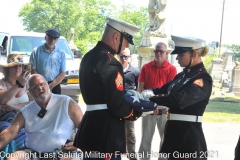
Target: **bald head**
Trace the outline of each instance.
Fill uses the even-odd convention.
[[[114,39],[116,36],[120,37],[120,32],[119,32],[111,27],[107,25],[104,32],[102,37],[102,41],[109,45],[111,45],[111,47],[112,47]]]
[[[166,44],[162,42],[158,42],[155,46],[155,50],[160,46],[165,46],[163,47],[167,48],[167,45]]]
[[[33,81],[37,80],[35,79],[40,79],[46,82],[47,82],[43,76],[39,74],[32,74],[28,80],[28,84],[27,82],[28,88],[31,88],[32,86]]]
[[[102,38],[101,42],[102,41],[112,48],[116,53],[118,50],[119,41],[120,37],[120,32],[119,32],[111,27],[107,25],[103,34]]]
[[[47,82],[43,76],[38,74],[34,74],[29,78],[28,83],[29,91],[34,99],[38,104],[38,105],[42,107],[46,107],[51,97],[51,91]]]

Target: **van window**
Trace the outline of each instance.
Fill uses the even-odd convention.
[[[35,48],[45,43],[45,39],[42,37],[36,37],[18,36],[12,36],[10,40],[10,49],[9,53],[12,54],[16,53],[25,55],[29,55],[29,57],[34,49]],[[66,55],[66,59],[73,59],[73,56],[65,39],[62,39],[60,37],[57,43],[57,47],[58,45],[64,51]]]
[[[4,36],[4,35],[0,35],[0,44],[1,46]]]

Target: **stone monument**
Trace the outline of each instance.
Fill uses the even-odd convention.
[[[149,28],[147,30],[150,32],[151,36],[165,38],[167,37],[166,30],[166,12],[166,8],[167,0],[149,0],[149,4],[148,8],[149,14]]]
[[[138,66],[141,70],[142,65],[152,60],[154,56],[154,53],[153,53],[155,45],[159,42],[163,42],[168,46],[168,39],[165,26],[166,22],[166,12],[167,0],[149,0],[148,10],[149,12],[149,25],[148,27],[143,34],[143,36],[140,45],[137,49],[139,54],[138,61]],[[168,52],[172,51],[172,48],[168,47],[168,48]]]
[[[223,67],[222,82],[222,87],[227,87],[229,88],[231,83],[232,71],[234,67],[233,56],[233,52],[230,50],[226,50],[225,53],[226,56],[224,62]]]
[[[222,65],[223,60],[220,58],[214,58],[212,64],[211,70],[210,72],[212,76],[214,82],[218,82],[222,81],[223,67],[223,63]]]
[[[230,50],[226,50],[225,53],[226,56],[223,68],[224,71],[227,72],[230,77],[231,77],[231,74],[233,73],[231,73],[235,65],[233,61],[233,56],[234,52]]]
[[[229,93],[230,92],[234,93],[235,96],[240,96],[240,82],[239,84],[240,80],[240,64],[237,60],[236,63],[236,65],[232,71],[232,78],[231,83],[232,81],[231,86],[229,89]]]
[[[223,70],[227,72],[232,71],[232,70],[234,66],[233,58],[233,54],[234,52],[230,50],[226,50],[225,53],[226,56],[223,68]]]
[[[69,45],[71,50],[73,51],[77,49],[76,45],[74,43],[74,35],[75,31],[74,28],[71,28],[70,31],[70,38]]]
[[[69,46],[75,57],[76,58],[81,58],[81,55],[80,51],[74,43],[74,35],[75,31],[74,28],[71,28],[70,31],[70,37]]]

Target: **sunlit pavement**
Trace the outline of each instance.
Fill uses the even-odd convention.
[[[240,132],[240,124],[217,123],[203,123],[203,129],[207,143],[209,156],[213,156],[208,158],[208,160],[233,160],[234,158],[234,152],[235,148]],[[140,145],[141,135],[141,118],[136,121],[135,122],[136,145],[136,151],[138,151]],[[160,138],[158,134],[157,128],[156,128],[152,143],[152,151],[153,153],[157,153],[159,149]],[[81,94],[79,97],[79,104],[83,112],[84,113],[86,109],[86,106],[83,100]],[[152,156],[152,160],[157,160],[157,158]],[[123,156],[122,160],[127,160],[127,158]]]

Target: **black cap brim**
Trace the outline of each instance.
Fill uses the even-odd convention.
[[[175,46],[175,49],[170,53],[173,54],[183,54],[184,53],[192,50],[192,47],[181,47]]]
[[[131,44],[134,45],[133,38],[134,37],[126,32],[124,32],[123,35],[126,40]]]

